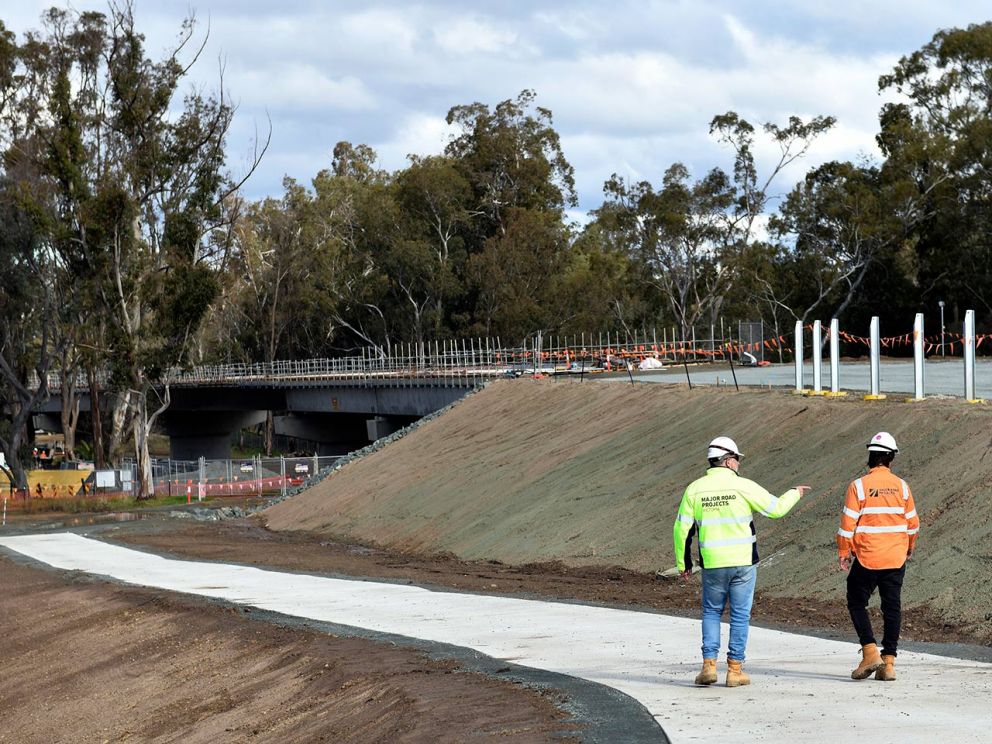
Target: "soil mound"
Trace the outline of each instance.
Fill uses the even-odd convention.
[[[430,659],[418,650],[252,618],[260,613],[216,604],[196,597],[143,588],[110,584],[78,575],[29,567],[0,554],[0,612],[6,633],[0,675],[0,743],[47,744],[54,742],[182,742],[188,744],[223,742],[332,742],[340,744],[492,741],[526,743],[572,740],[578,729],[558,707],[558,695],[466,671],[453,661]]]
[[[800,482],[814,490],[782,520],[755,517],[761,556],[760,587],[780,597],[841,597],[844,577],[835,567],[835,537],[846,483],[864,472],[866,440],[877,430],[891,431],[902,449],[893,469],[911,484],[922,521],[921,539],[906,580],[904,603],[925,608],[992,641],[986,615],[992,603],[992,508],[992,411],[955,400],[931,400],[914,404],[802,398],[780,392],[677,388],[651,384],[625,385],[570,381],[513,380],[495,383],[381,451],[350,464],[315,487],[264,512],[270,529],[317,532],[423,554],[449,551],[462,558],[496,560],[516,564],[558,560],[567,565],[615,565],[643,572],[673,566],[671,526],[685,484],[705,471],[705,445],[717,434],[732,436],[747,455],[742,472],[777,494]]]

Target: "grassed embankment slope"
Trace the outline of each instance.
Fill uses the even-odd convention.
[[[894,469],[912,485],[923,523],[920,546],[906,582],[903,601],[909,605],[928,604],[949,620],[988,625],[985,615],[992,607],[992,410],[950,399],[913,403],[803,398],[780,392],[737,392],[712,388],[688,390],[653,384],[623,385],[573,381],[517,380],[497,382],[399,441],[348,466],[314,488],[265,512],[270,529],[324,532],[417,552],[451,551],[461,557],[493,559],[514,563],[560,559],[568,564],[617,564],[646,571],[673,566],[671,528],[677,504],[686,483],[703,472],[705,445],[720,433],[734,437],[747,456],[743,473],[777,493],[797,483],[811,484],[813,491],[783,520],[755,517],[763,562],[758,585],[783,596],[841,596],[843,576],[835,570],[834,538],[846,483],[864,471],[866,440],[878,429],[893,432],[903,450]]]

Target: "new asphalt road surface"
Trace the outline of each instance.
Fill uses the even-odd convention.
[[[711,385],[734,386],[734,374],[740,386],[795,388],[795,367],[791,364],[776,364],[765,367],[734,367],[733,372],[728,364],[719,362],[697,366],[689,365],[688,372],[693,385]],[[924,395],[944,395],[964,397],[964,366],[961,358],[941,360],[927,359],[924,368]],[[880,393],[905,397],[914,393],[914,372],[912,359],[895,361],[887,360],[880,365]],[[870,389],[870,368],[868,362],[842,362],[839,367],[839,390],[863,394]],[[643,372],[633,371],[633,377],[636,381],[678,384],[686,384],[686,369],[681,365],[668,363],[663,370]],[[992,399],[992,359],[976,360],[976,393],[979,399]],[[830,374],[829,359],[822,363],[822,390],[830,390]],[[804,388],[813,388],[813,365],[807,362],[804,367]],[[613,375],[603,380],[616,383],[628,381],[627,375]]]

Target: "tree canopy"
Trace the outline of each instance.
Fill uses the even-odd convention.
[[[215,93],[184,89],[184,77],[203,49],[193,18],[184,20],[177,46],[158,60],[150,58],[128,7],[112,5],[107,14],[51,9],[39,30],[19,38],[0,25],[0,378],[0,402],[9,414],[0,427],[0,447],[22,449],[31,397],[71,393],[27,385],[57,368],[89,379],[92,393],[114,401],[112,419],[95,424],[96,452],[111,458],[129,452],[147,465],[147,436],[168,401],[167,370],[190,364],[343,355],[364,347],[384,356],[400,345],[420,348],[439,339],[497,336],[511,346],[534,334],[629,334],[651,326],[676,326],[685,337],[722,319],[762,320],[778,334],[797,320],[840,318],[848,326],[864,326],[870,314],[905,326],[912,313],[945,300],[955,321],[966,307],[977,307],[982,325],[992,319],[992,23],[939,31],[928,44],[902,58],[878,85],[901,98],[880,107],[877,139],[881,158],[812,164],[797,184],[784,181],[835,121],[824,115],[753,124],[733,110],[712,117],[708,133],[727,153],[729,165],[695,172],[680,162],[635,183],[614,174],[604,185],[602,203],[578,226],[567,216],[577,203],[574,174],[550,112],[530,89],[502,102],[454,104],[445,117],[454,134],[442,152],[412,154],[404,167],[388,172],[368,144],[329,143],[329,162],[306,182],[286,178],[281,193],[246,201],[227,169],[226,135],[234,114],[221,80]],[[65,400],[65,421],[72,422],[72,400]]]

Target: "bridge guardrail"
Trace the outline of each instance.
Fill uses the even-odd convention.
[[[173,385],[233,384],[338,380],[366,385],[413,386],[423,384],[457,387],[474,387],[490,379],[511,374],[551,373],[568,371],[574,365],[580,365],[586,370],[614,367],[624,360],[639,360],[649,356],[671,362],[710,360],[728,353],[738,353],[743,347],[712,338],[678,342],[654,341],[646,335],[621,342],[607,337],[605,342],[576,338],[543,338],[539,336],[520,347],[503,348],[498,338],[427,343],[419,346],[411,344],[389,349],[363,349],[361,354],[343,357],[195,366],[190,369],[171,369],[164,379]],[[62,379],[58,371],[47,374],[48,386],[54,390],[61,386]],[[88,387],[89,381],[83,372],[75,376],[74,385],[79,388]],[[109,382],[109,374],[100,374],[97,381],[103,387]],[[39,378],[32,376],[32,384],[37,387]]]

